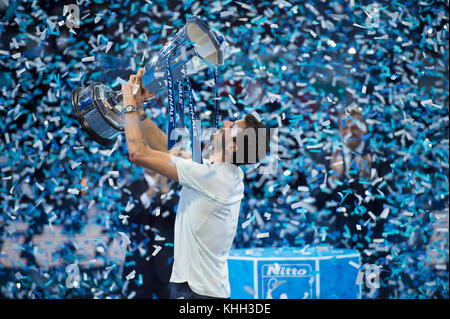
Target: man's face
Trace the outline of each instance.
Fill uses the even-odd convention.
[[[362,141],[362,135],[364,135],[368,132],[364,122],[364,118],[361,114],[357,114],[349,116],[343,113],[340,117],[340,134],[343,141],[349,148],[354,149],[360,145]]]
[[[229,121],[223,121],[223,124],[221,128],[211,135],[211,141],[213,145],[213,150],[219,150],[222,154],[226,145],[231,145],[234,143],[232,138],[234,137],[233,130],[240,130],[245,131],[246,127],[246,122],[242,119],[243,120]]]

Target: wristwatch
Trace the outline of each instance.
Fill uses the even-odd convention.
[[[124,109],[124,113],[137,112],[138,112],[138,108],[132,105],[127,105]]]

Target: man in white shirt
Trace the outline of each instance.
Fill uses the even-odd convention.
[[[167,136],[144,113],[141,106],[142,100],[152,95],[143,88],[141,78],[144,70],[140,70],[136,76],[132,75],[127,85],[122,86],[125,110],[125,134],[131,162],[159,173],[178,182],[182,185],[175,223],[174,262],[171,278],[171,298],[230,298],[227,259],[236,232],[239,214],[240,204],[244,192],[243,173],[238,165],[254,163],[262,159],[267,154],[269,137],[263,125],[252,115],[247,115],[244,119],[233,122],[224,121],[222,128],[212,135],[213,149],[209,158],[202,165],[191,160],[174,156],[174,154],[186,157],[184,153],[177,150],[167,150]],[[133,87],[138,84],[141,89],[133,96]],[[254,140],[250,138],[248,133],[253,133]],[[243,145],[238,141],[244,141]]]

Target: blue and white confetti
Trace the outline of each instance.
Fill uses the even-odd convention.
[[[127,235],[126,213],[131,207],[120,203],[121,187],[142,175],[142,169],[128,162],[124,136],[120,136],[114,146],[105,148],[91,140],[72,115],[70,92],[77,87],[100,81],[118,90],[122,82],[146,63],[185,22],[187,17],[197,15],[226,37],[229,56],[219,71],[221,119],[236,119],[253,112],[270,127],[277,127],[278,150],[261,164],[245,166],[246,186],[234,248],[322,245],[341,237],[340,245],[360,249],[351,237],[354,230],[340,228],[337,234],[328,223],[337,210],[360,218],[355,230],[368,229],[364,239],[363,259],[382,253],[375,261],[383,273],[380,284],[388,298],[448,298],[449,272],[448,236],[449,196],[449,28],[448,1],[438,0],[418,1],[408,0],[367,2],[351,0],[269,1],[139,1],[97,0],[75,1],[80,15],[59,1],[0,1],[0,295],[7,298],[127,298],[123,288],[126,281],[135,279],[135,271],[122,275],[123,261],[126,252],[135,248]],[[383,170],[369,169],[364,192],[355,195],[355,210],[349,213],[338,201],[317,201],[332,190],[326,182],[333,173],[318,159],[325,158],[342,145],[338,131],[339,113],[354,107],[362,109],[368,127],[363,139],[372,151],[372,163],[384,166]],[[203,127],[212,127],[214,92],[209,81],[211,73],[195,76],[198,114]],[[162,93],[146,105],[147,114],[163,128],[166,122],[166,97]],[[375,198],[383,203],[378,214],[367,209],[366,204]],[[155,255],[169,243],[162,242],[146,249],[146,256]],[[363,298],[377,298],[376,292],[363,290]],[[342,202],[350,192],[340,194]],[[271,173],[261,174],[270,165]],[[375,227],[382,227],[378,238]]]

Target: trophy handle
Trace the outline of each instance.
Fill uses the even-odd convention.
[[[116,114],[116,115],[121,116],[123,108],[123,93],[122,91],[119,91],[115,92],[115,94],[116,95],[107,99],[109,103],[106,104],[109,109]]]

